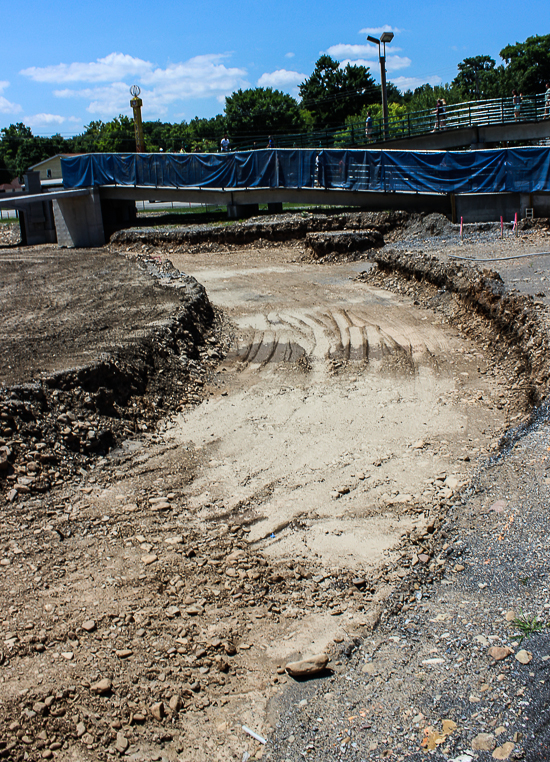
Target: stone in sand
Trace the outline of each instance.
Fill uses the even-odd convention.
[[[295,662],[291,662],[286,665],[286,672],[293,677],[308,677],[322,672],[328,664],[329,658],[326,654],[320,654]]]

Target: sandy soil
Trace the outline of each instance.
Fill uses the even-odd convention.
[[[230,511],[251,525],[250,539],[272,557],[318,559],[324,565],[354,569],[378,566],[399,535],[412,528],[416,520],[405,515],[409,506],[420,506],[427,481],[441,472],[461,482],[460,458],[485,448],[503,420],[493,409],[499,400],[498,378],[479,377],[486,364],[484,355],[430,313],[414,307],[411,300],[401,299],[351,280],[365,264],[323,267],[295,262],[296,249],[279,248],[273,251],[247,249],[231,255],[174,258],[178,267],[198,278],[206,287],[212,302],[223,309],[235,325],[234,345],[219,369],[227,384],[226,395],[216,397],[175,422],[166,434],[176,442],[190,441],[207,456],[206,464],[196,477],[188,498],[199,516],[212,521]]]

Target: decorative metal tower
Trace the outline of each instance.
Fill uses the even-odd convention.
[[[145,152],[145,145],[141,113],[142,101],[139,97],[141,91],[138,85],[131,85],[130,92],[133,97],[130,103],[133,110],[136,148],[136,152],[141,153]]]

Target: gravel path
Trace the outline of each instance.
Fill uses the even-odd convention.
[[[332,759],[425,759],[425,751],[432,748],[432,760],[507,759],[545,760],[549,758],[547,675],[550,658],[550,637],[544,631],[519,643],[513,637],[521,633],[511,620],[524,614],[546,623],[550,606],[547,587],[548,561],[546,550],[548,530],[546,469],[548,465],[548,417],[544,410],[535,424],[501,455],[481,466],[472,486],[458,503],[443,530],[447,537],[434,563],[444,565],[445,571],[440,583],[416,592],[398,616],[387,621],[357,648],[355,642],[344,643],[332,676],[314,683],[295,684],[273,707],[281,713],[267,760]]]
[[[372,636],[342,643],[324,678],[307,682],[295,682],[275,699],[271,708],[275,729],[263,756],[270,760],[420,760],[427,759],[466,762],[475,759],[523,759],[534,762],[550,759],[549,705],[546,674],[550,664],[550,638],[545,628],[549,618],[547,537],[549,532],[547,471],[550,467],[548,409],[543,407],[529,428],[509,432],[509,445],[496,456],[479,463],[473,480],[455,503],[440,531],[439,553],[430,559],[430,568],[443,572],[438,582],[413,590],[404,605],[396,600]],[[494,263],[509,287],[547,299],[540,286],[546,281],[545,257]],[[550,250],[546,236],[500,242],[484,236],[469,247],[472,258],[528,252]],[[464,244],[423,239],[416,247],[447,261],[449,253],[466,248]],[[519,620],[534,622],[536,631],[522,641]]]

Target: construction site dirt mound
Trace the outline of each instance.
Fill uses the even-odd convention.
[[[207,245],[213,251],[221,250],[225,247],[250,245],[269,246],[306,240],[311,254],[321,263],[345,258],[349,261],[366,257],[366,249],[380,246],[382,242],[460,240],[460,225],[451,223],[447,217],[436,213],[380,212],[310,213],[305,211],[300,213],[287,213],[283,215],[254,217],[246,221],[205,225],[178,225],[145,227],[145,220],[142,227],[119,231],[111,237],[111,245],[119,249],[136,252],[160,247],[171,253],[185,252],[190,249],[199,253]],[[484,234],[497,235],[501,230],[500,223],[471,223],[462,227],[469,235],[478,234],[482,240]],[[544,225],[538,224],[526,225],[525,229],[544,229]],[[503,228],[508,232],[512,223],[506,222]],[[156,218],[151,218],[148,225],[152,225]],[[371,236],[369,246],[364,244]]]

